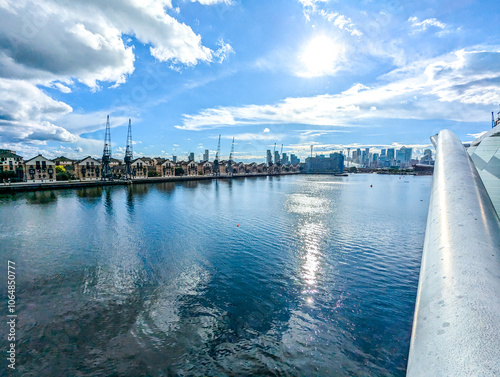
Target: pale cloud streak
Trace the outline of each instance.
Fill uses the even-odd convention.
[[[191,2],[198,2],[203,5],[211,5],[220,4],[231,5],[233,1],[229,0],[191,0]]]
[[[423,20],[424,21],[419,21],[417,17],[410,17],[407,21],[411,23],[412,30],[412,34],[413,33],[423,32],[432,27],[443,30],[448,26],[435,18],[431,18]]]
[[[283,139],[287,135],[275,133],[266,133],[262,134],[258,133],[239,133],[241,134],[229,135],[222,135],[221,138],[224,139],[232,140],[233,136],[237,141],[262,141],[267,140],[278,141]],[[212,137],[215,138],[217,137]]]
[[[349,127],[365,123],[371,119],[412,119],[425,120],[436,119],[477,122],[487,116],[486,108],[496,103],[500,95],[500,51],[460,51],[431,60],[420,62],[406,68],[397,70],[381,78],[383,82],[371,87],[358,83],[348,90],[338,94],[327,94],[310,97],[287,98],[275,104],[210,108],[193,115],[184,115],[183,125],[176,128],[195,131],[225,127],[264,124],[299,124],[315,126],[326,126]]]

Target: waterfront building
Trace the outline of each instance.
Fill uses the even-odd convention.
[[[234,162],[233,165],[233,173],[236,174],[243,174],[246,172],[244,164],[241,162]]]
[[[184,171],[184,175],[188,175],[190,176],[197,175],[198,169],[197,164],[193,161],[181,161],[180,164],[181,167]]]
[[[109,163],[110,167],[120,166],[123,162],[121,160],[111,157]]]
[[[135,178],[145,178],[147,177],[148,169],[148,163],[143,159],[145,158],[136,158],[131,162],[132,176]]]
[[[203,155],[203,161],[209,161],[209,151],[210,150],[206,149]]]
[[[175,164],[171,161],[167,159],[165,159],[161,164],[157,165],[157,171],[160,175],[164,177],[167,176],[174,176],[175,174]]]
[[[145,157],[140,158],[147,169],[148,172],[152,171],[156,171],[157,159],[155,158]]]
[[[251,162],[253,163],[247,164],[247,172],[252,173],[256,173],[258,172],[257,165],[255,162]]]
[[[220,174],[226,174],[228,171],[228,160],[221,160],[219,163],[219,170]]]
[[[195,161],[195,157],[194,152],[190,152],[188,156],[188,161]]]
[[[322,155],[315,157],[311,157],[306,159],[306,171],[309,173],[317,172],[334,173],[340,173],[344,171],[344,156],[340,153],[332,153],[328,158]]]
[[[282,164],[286,165],[289,164],[289,159],[287,154],[285,153],[283,153],[282,156]]]
[[[0,149],[0,173],[11,171],[16,173],[19,179],[23,179],[24,174],[23,161],[23,157],[16,154],[16,152],[11,150],[4,149]]]
[[[76,160],[70,159],[64,156],[60,156],[52,160],[56,166],[61,166],[65,168],[71,167],[72,169],[74,162],[75,164]]]
[[[203,161],[197,164],[197,167],[198,175],[212,175],[213,173],[213,163],[207,160],[205,161]]]
[[[98,160],[89,156],[85,158],[74,163],[74,172],[75,178],[83,180],[88,179],[101,179],[100,173],[101,168],[101,164]]]
[[[268,165],[264,163],[262,163],[257,165],[257,172],[260,173],[267,173],[268,167]]]
[[[54,181],[56,178],[55,163],[39,154],[39,155],[31,159],[26,161],[24,165],[25,167],[25,176],[28,182],[44,181]]]
[[[162,165],[166,160],[166,158],[159,157],[155,157],[156,163],[155,168],[156,166],[156,171],[158,171],[158,168],[157,167]]]
[[[291,154],[290,159],[291,164],[294,165],[299,164],[300,162],[300,158],[299,160],[295,154]]]

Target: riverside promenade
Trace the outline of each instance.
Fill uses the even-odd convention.
[[[298,172],[285,172],[277,174],[275,173],[258,173],[238,174],[228,175],[224,174],[219,176],[179,176],[161,177],[139,178],[128,180],[84,180],[32,182],[6,183],[0,184],[0,194],[19,192],[30,191],[79,188],[91,187],[138,184],[167,182],[190,181],[221,179],[231,179],[235,178],[256,177],[275,176],[301,174]]]

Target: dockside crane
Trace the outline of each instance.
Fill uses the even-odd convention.
[[[221,135],[219,135],[218,141],[218,145],[216,154],[214,162],[213,173],[214,176],[220,176],[220,168],[219,164],[220,150],[220,143]]]
[[[109,115],[107,115],[107,118],[105,136],[103,154],[102,161],[102,165],[101,180],[112,180],[113,176],[112,175],[110,164],[111,158],[111,145],[110,128]]]
[[[233,163],[234,145],[234,138],[233,136],[231,151],[230,153],[227,168],[228,166],[228,174],[231,175],[233,174]]]
[[[133,175],[131,164],[133,159],[133,147],[132,138],[131,123],[131,119],[129,119],[128,129],[127,136],[126,148],[124,160],[125,166],[125,175],[126,179],[130,179],[134,176]]]

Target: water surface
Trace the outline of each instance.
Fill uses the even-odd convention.
[[[403,376],[405,372],[432,177],[362,175],[341,176],[309,175],[155,184],[26,193],[0,197],[1,258],[14,260],[18,267],[18,374],[25,376],[168,376],[173,375],[380,376]]]

